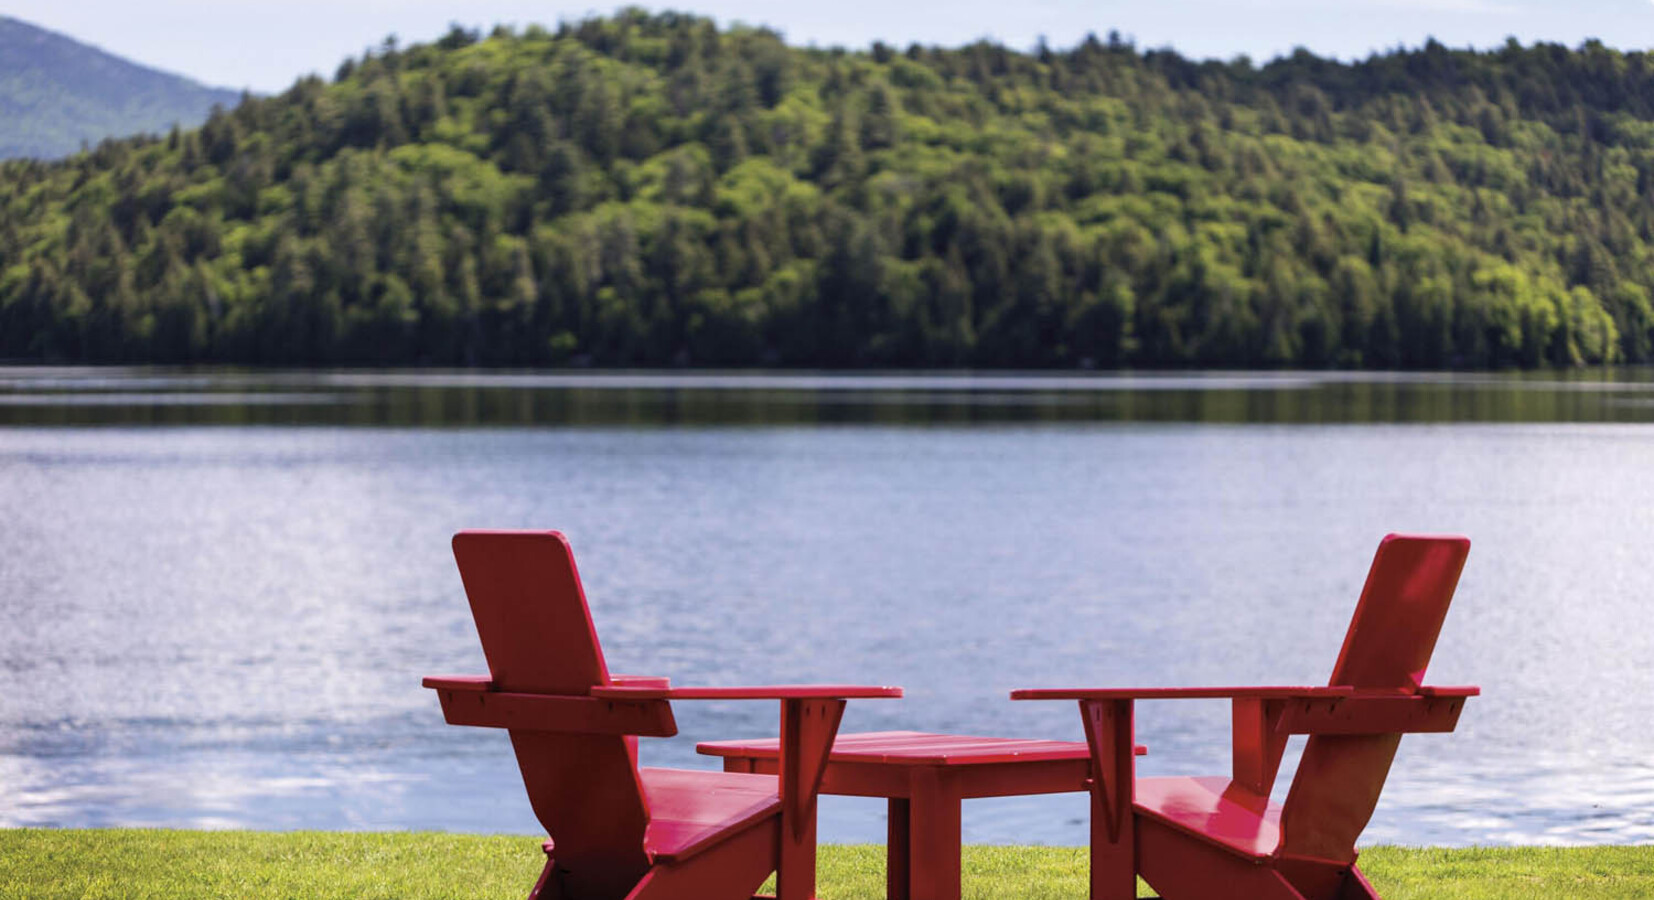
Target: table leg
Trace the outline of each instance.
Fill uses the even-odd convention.
[[[961,796],[952,775],[933,767],[916,767],[911,777],[910,842],[910,900],[961,900]]]
[[[910,848],[911,824],[910,801],[904,798],[890,798],[888,802],[887,851],[887,900],[910,900]]]

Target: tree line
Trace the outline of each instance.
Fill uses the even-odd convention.
[[[343,65],[331,81],[305,77],[279,96],[247,98],[196,129],[110,141],[63,161],[0,163],[0,358],[49,361],[298,364],[1108,367],[1141,366],[1533,367],[1648,361],[1654,356],[1654,58],[1590,43],[1454,51],[1435,43],[1344,64],[1302,52],[1267,63],[1196,61],[1110,36],[1024,53],[986,42],[955,49],[876,44],[864,51],[790,48],[772,31],[634,10],[543,29],[452,32],[428,45],[385,45]]]

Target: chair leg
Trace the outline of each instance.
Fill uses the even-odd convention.
[[[803,823],[803,834],[795,835],[790,822],[781,830],[777,873],[777,900],[813,900],[816,884],[816,841],[817,827],[813,810],[811,809],[808,822]]]
[[[809,900],[814,896],[816,885],[816,811],[819,789],[846,703],[843,699],[816,699],[788,698],[781,701],[781,736],[778,780],[782,807],[779,858],[777,869],[777,897],[781,900]]]
[[[1377,892],[1357,866],[1352,865],[1336,900],[1381,900]]]
[[[528,900],[562,900],[562,892],[555,876],[555,862],[552,851],[552,842],[548,840],[544,843],[543,848],[546,856],[546,860],[542,873],[528,896]]]
[[[1310,900],[1380,900],[1378,893],[1354,864],[1342,864],[1324,860],[1307,859],[1283,854],[1276,861],[1276,868],[1297,891]]]
[[[1091,792],[1091,814],[1089,872],[1089,900],[1131,900],[1136,897],[1137,875],[1133,834],[1133,818],[1128,812],[1123,818],[1123,826],[1111,838],[1107,825],[1111,811],[1102,789],[1094,786]]]
[[[1134,713],[1132,700],[1081,701],[1080,708],[1091,757],[1092,774],[1091,785],[1090,900],[1133,900],[1136,896],[1137,856],[1133,802],[1135,784]]]

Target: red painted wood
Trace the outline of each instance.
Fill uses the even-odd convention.
[[[811,699],[789,697],[781,703],[779,776],[782,804],[781,867],[777,885],[777,900],[808,900],[813,895],[815,883],[815,844],[817,793],[846,703],[843,699]]]
[[[1237,854],[1216,843],[1192,837],[1188,832],[1172,828],[1153,816],[1137,816],[1138,873],[1151,884],[1163,900],[1307,900],[1276,868],[1256,859]]]
[[[1232,777],[1235,783],[1253,792],[1267,796],[1276,778],[1290,733],[1280,729],[1287,701],[1245,697],[1232,700]]]
[[[777,782],[773,776],[732,774],[719,772],[654,768],[641,768],[640,772],[651,802],[651,817],[646,839],[657,860],[679,862],[693,858],[721,840],[729,829],[741,828],[763,818],[777,816],[780,806]]]
[[[1381,542],[1327,688],[1038,689],[1013,692],[1012,699],[1079,699],[1092,745],[1093,767],[1100,772],[1094,797],[1093,866],[1117,870],[1100,882],[1093,871],[1093,896],[1122,896],[1128,866],[1144,877],[1167,900],[1228,896],[1290,900],[1353,900],[1378,897],[1355,866],[1355,841],[1371,816],[1402,733],[1453,731],[1466,699],[1479,694],[1478,688],[1424,686],[1425,672],[1469,549],[1467,539],[1389,535]],[[1221,699],[1232,700],[1234,757],[1231,777],[1135,779],[1131,819],[1136,825],[1135,861],[1119,850],[1119,832],[1111,827],[1119,801],[1109,775],[1121,726],[1103,715],[1105,703],[1124,703],[1124,727],[1130,728],[1131,701],[1141,699]],[[1284,805],[1268,800],[1289,734],[1311,735]]]
[[[563,892],[558,882],[557,873],[553,852],[553,844],[549,840],[542,843],[542,849],[546,856],[546,860],[541,873],[528,896],[528,900],[564,900]]]
[[[961,807],[962,793],[956,777],[958,771],[940,767],[923,767],[911,770],[910,826],[908,843],[910,876],[909,893],[911,900],[958,900],[961,895]]]
[[[1329,683],[1364,690],[1396,690],[1415,692],[1423,684],[1428,665],[1468,554],[1469,540],[1461,537],[1437,538],[1388,535],[1376,553]],[[1401,735],[1395,734],[1313,734],[1307,741],[1282,814],[1282,853],[1343,863],[1354,862],[1354,845],[1376,807]]]
[[[663,676],[650,676],[619,674],[611,674],[610,679],[612,685],[620,686],[656,688],[665,688],[670,687],[670,678]]]
[[[959,898],[959,846],[961,801],[966,798],[1080,791],[1087,789],[1091,770],[1090,753],[1085,743],[933,734],[900,731],[839,735],[833,743],[821,781],[821,793],[890,798],[890,812],[887,874],[890,898]],[[700,753],[722,757],[727,771],[768,773],[780,771],[778,739],[709,742],[698,745]]]
[[[1434,697],[1409,696],[1359,697],[1327,703],[1315,702],[1283,702],[1277,733],[1283,737],[1289,734],[1330,735],[1373,735],[1415,733],[1445,733],[1455,730],[1465,700],[1461,697]]]
[[[1358,867],[1352,866],[1349,871],[1346,882],[1342,887],[1341,892],[1336,896],[1336,900],[1381,900],[1378,893]]]
[[[608,673],[567,541],[556,533],[464,532],[454,537],[453,550],[482,645],[494,690],[574,698],[587,696],[592,687],[608,683]],[[556,846],[553,880],[570,896],[623,897],[651,867],[644,837],[651,811],[625,736],[562,733],[542,730],[512,729],[509,733],[532,808]]]
[[[956,773],[965,798],[1016,796],[1083,791],[1089,789],[1091,766],[1089,758],[1068,760],[1052,760],[945,768]],[[912,773],[923,767],[878,763],[849,763],[831,762],[822,780],[821,794],[886,798],[905,798],[910,796]],[[765,774],[779,773],[778,763],[775,759],[749,760],[729,756],[725,761],[725,771],[752,771]]]
[[[887,900],[910,900],[911,872],[911,802],[904,798],[890,798],[887,805]]]
[[[567,541],[556,532],[463,532],[454,538],[454,551],[490,671],[488,676],[431,676],[422,683],[436,690],[449,723],[507,728],[534,812],[549,833],[546,867],[530,896],[542,900],[746,900],[771,872],[777,872],[781,900],[807,900],[815,890],[815,793],[847,697],[900,697],[900,688],[843,686],[673,689],[666,677],[609,675]],[[789,776],[637,768],[635,737],[676,734],[669,699],[781,699],[784,741],[778,764]]]
[[[850,699],[899,698],[903,696],[902,688],[888,686],[820,685],[735,686],[725,687],[667,687],[640,685],[607,685],[593,688],[590,695],[601,698],[623,700],[657,699],[700,700],[810,699]]]
[[[444,675],[440,676],[428,676],[422,679],[422,687],[429,689],[460,691],[489,691],[494,689],[491,676],[481,675]]]
[[[780,826],[778,840],[777,891],[774,900],[810,900],[814,896],[816,873],[816,861],[815,850],[817,835],[815,819],[813,815],[796,834],[785,820]]]
[[[748,900],[773,868],[779,825],[778,819],[773,816],[760,820],[755,826],[736,831],[730,836],[713,844],[692,859],[676,863],[659,859],[624,899],[632,900]],[[569,893],[558,900],[583,900],[587,896]]]
[[[1129,699],[1083,700],[1080,707],[1094,771],[1091,793],[1092,826],[1090,888],[1092,900],[1133,900],[1136,896],[1135,858],[1136,854],[1133,802],[1135,786],[1134,721],[1133,700]]]
[[[823,700],[791,698],[782,702],[779,769],[785,796],[784,815],[790,822],[795,836],[801,835],[806,822],[815,815],[816,797],[846,702],[838,699]]]
[[[994,764],[1086,759],[1090,754],[1083,742],[977,737],[896,731],[847,734],[839,736],[832,747],[831,760],[835,763],[876,763],[900,766],[978,766]],[[701,742],[696,751],[705,755],[759,759],[769,759],[777,756],[779,743],[776,739]],[[1147,749],[1139,747],[1136,754],[1145,755]]]
[[[446,723],[457,725],[568,733],[671,737],[678,733],[670,705],[664,701],[609,701],[583,697],[568,697],[538,694],[438,690]]]
[[[1230,699],[1243,698],[1266,699],[1317,699],[1353,696],[1355,689],[1347,687],[1271,686],[1267,687],[1183,687],[1090,689],[1084,688],[1026,689],[1013,691],[1010,696],[1014,700],[1105,700],[1122,699],[1145,700],[1182,699]]]
[[[1465,698],[1479,696],[1481,692],[1480,687],[1470,686],[1421,686],[1415,691],[1419,696],[1432,697],[1456,697]]]
[[[1302,895],[1313,897],[1327,897],[1347,900],[1360,894],[1351,894],[1349,890],[1363,880],[1354,865],[1330,863],[1324,860],[1305,859],[1280,855],[1272,862],[1272,868],[1281,874],[1288,883]]]
[[[503,691],[573,695],[584,695],[594,686],[609,683],[608,674],[568,543],[556,532],[499,532],[467,531],[454,536],[453,547],[495,688]]]
[[[497,689],[493,682],[492,676],[484,675],[441,675],[422,678],[422,687],[433,689],[480,691],[492,691]],[[613,685],[643,688],[666,688],[671,685],[668,677],[610,674],[610,680]]]
[[[1462,537],[1416,537],[1389,535],[1381,542],[1332,673],[1330,685],[1364,688],[1418,688],[1421,684],[1469,551],[1470,541]]]
[[[1135,803],[1139,814],[1152,817],[1191,836],[1215,843],[1234,853],[1254,859],[1268,858],[1273,855],[1279,843],[1281,806],[1270,802],[1267,795],[1253,792],[1225,777],[1166,777],[1137,779]]]

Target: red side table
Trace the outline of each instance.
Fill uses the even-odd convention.
[[[892,900],[959,900],[961,893],[961,800],[972,798],[1086,791],[1090,771],[1089,752],[1085,743],[961,736],[907,732],[839,734],[831,750],[820,793],[888,798],[888,897]],[[723,757],[725,771],[774,774],[778,769],[778,741],[773,740],[705,742],[696,747],[701,754]]]

